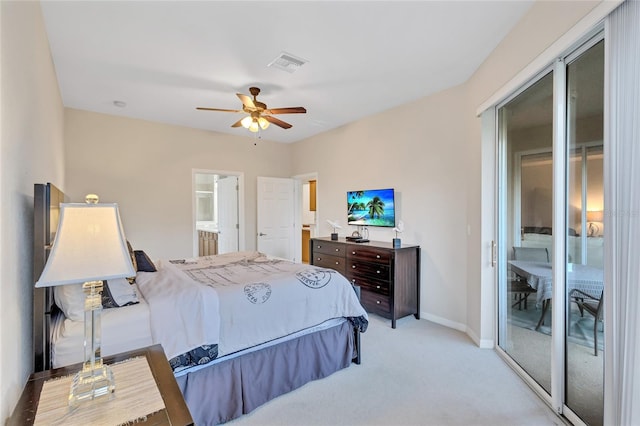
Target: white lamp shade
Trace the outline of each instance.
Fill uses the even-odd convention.
[[[35,286],[40,287],[52,286],[136,276],[127,246],[122,227],[117,204],[61,204],[59,225],[52,249],[42,273]]]
[[[589,222],[603,222],[603,210],[598,210],[596,211],[587,211],[586,218],[588,223]]]

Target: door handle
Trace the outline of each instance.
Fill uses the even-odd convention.
[[[259,236],[266,236],[267,234],[261,232],[260,231]]]
[[[495,241],[492,241],[491,244],[491,266],[494,267],[495,267],[497,262],[496,256],[497,252],[496,254],[497,245]]]

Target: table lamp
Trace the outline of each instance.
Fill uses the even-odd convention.
[[[60,210],[59,227],[44,269],[34,287],[42,287],[84,283],[82,287],[85,294],[84,313],[84,363],[82,369],[74,376],[69,395],[69,406],[74,407],[101,397],[109,397],[115,392],[115,382],[111,369],[102,363],[101,352],[101,313],[102,309],[101,294],[104,280],[135,276],[120,218],[117,204],[98,204],[98,197],[90,193],[86,199],[87,203],[63,203]]]
[[[598,225],[594,222],[602,223],[604,217],[603,210],[597,210],[593,211],[587,211],[586,215],[586,219],[588,223],[588,229],[590,238],[591,237],[595,236],[599,233],[600,229]]]

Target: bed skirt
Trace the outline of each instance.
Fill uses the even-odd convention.
[[[180,376],[176,378],[196,425],[213,425],[223,423],[248,413],[270,400],[298,388],[311,381],[326,377],[339,370],[347,367],[351,364],[354,352],[354,336],[353,327],[348,320],[339,325],[240,356]]]

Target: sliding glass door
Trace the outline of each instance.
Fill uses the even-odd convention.
[[[527,268],[538,268],[540,276],[551,273],[550,260],[552,245],[552,209],[553,73],[549,72],[501,108],[498,113],[501,168],[501,212],[499,248],[503,291],[500,302],[501,322],[499,345],[517,363],[547,392],[551,394],[551,320],[542,288],[539,293],[534,286],[543,282],[533,284],[528,281]]]
[[[603,425],[603,354],[602,307],[601,302],[604,289],[603,274],[603,256],[606,231],[603,227],[604,192],[603,187],[603,138],[604,40],[577,53],[568,59],[566,69],[567,91],[567,141],[568,151],[566,195],[567,213],[566,245],[567,249],[566,270],[566,369],[565,404],[589,425]]]
[[[505,354],[528,375],[528,381],[556,410],[560,410],[573,421],[602,426],[603,403],[602,336],[600,300],[604,286],[602,258],[605,232],[602,228],[603,194],[603,96],[604,42],[596,38],[557,63],[501,105],[497,111],[498,159],[498,236],[498,344]]]

